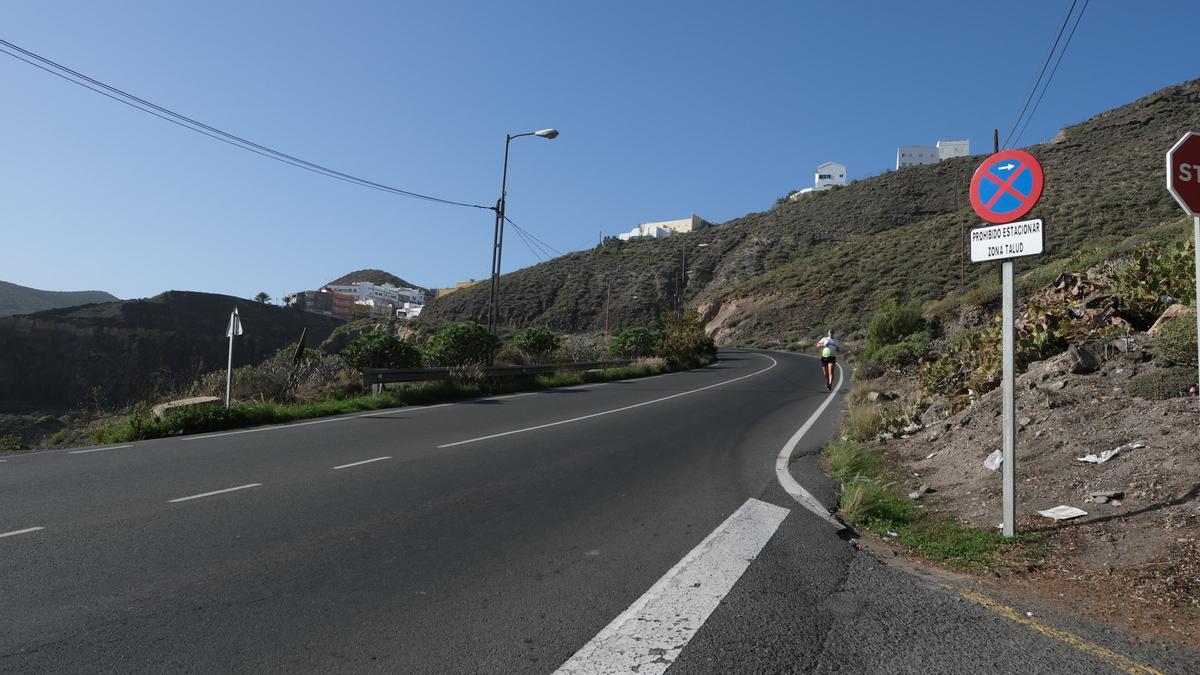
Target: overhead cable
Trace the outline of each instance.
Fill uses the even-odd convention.
[[[0,52],[75,84],[192,131],[268,158],[322,175],[365,187],[412,198],[461,207],[494,210],[494,207],[447,199],[383,184],[330,168],[277,150],[225,131],[158,105],[74,70],[0,38]]]

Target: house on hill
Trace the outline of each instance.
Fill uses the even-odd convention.
[[[848,183],[846,178],[847,172],[846,165],[830,161],[816,167],[813,187],[805,188],[791,194],[788,198],[794,201],[807,194],[827,190],[837,186],[844,186]]]

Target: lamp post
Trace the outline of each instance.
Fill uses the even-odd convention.
[[[678,310],[682,312],[684,302],[683,297],[687,278],[686,261],[688,248],[680,244],[681,251],[682,255],[680,280],[678,288],[676,302]],[[695,248],[703,248],[709,246],[709,243],[704,242],[696,244]]]
[[[536,136],[548,139],[555,139],[559,134],[558,130],[553,128],[513,135],[506,134],[501,194],[495,208],[496,216],[494,235],[491,283],[489,305],[488,329],[493,335],[497,333],[498,310],[498,280],[500,275],[505,217],[507,168],[509,149],[509,145],[513,139],[525,136]]]

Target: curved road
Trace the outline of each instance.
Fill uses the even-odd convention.
[[[725,351],[715,366],[666,376],[103,448],[12,456],[0,465],[0,672],[278,671],[307,672],[637,672],[898,672],[1027,671],[1087,672],[1147,664],[1164,670],[1196,668],[1193,656],[1134,641],[1066,617],[1057,623],[1086,641],[1103,639],[1110,653],[1090,652],[935,584],[896,570],[857,550],[780,487],[774,461],[788,441],[827,398],[812,358],[771,352]],[[834,502],[833,487],[821,472],[815,455],[836,426],[836,404],[815,421],[795,448],[790,474],[827,506]]]

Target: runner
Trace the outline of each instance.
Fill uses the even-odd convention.
[[[836,357],[840,344],[834,337],[834,331],[831,327],[827,332],[826,336],[820,339],[816,346],[821,349],[821,358],[822,370],[826,385],[827,391],[831,391],[833,383],[833,373],[836,362]]]

